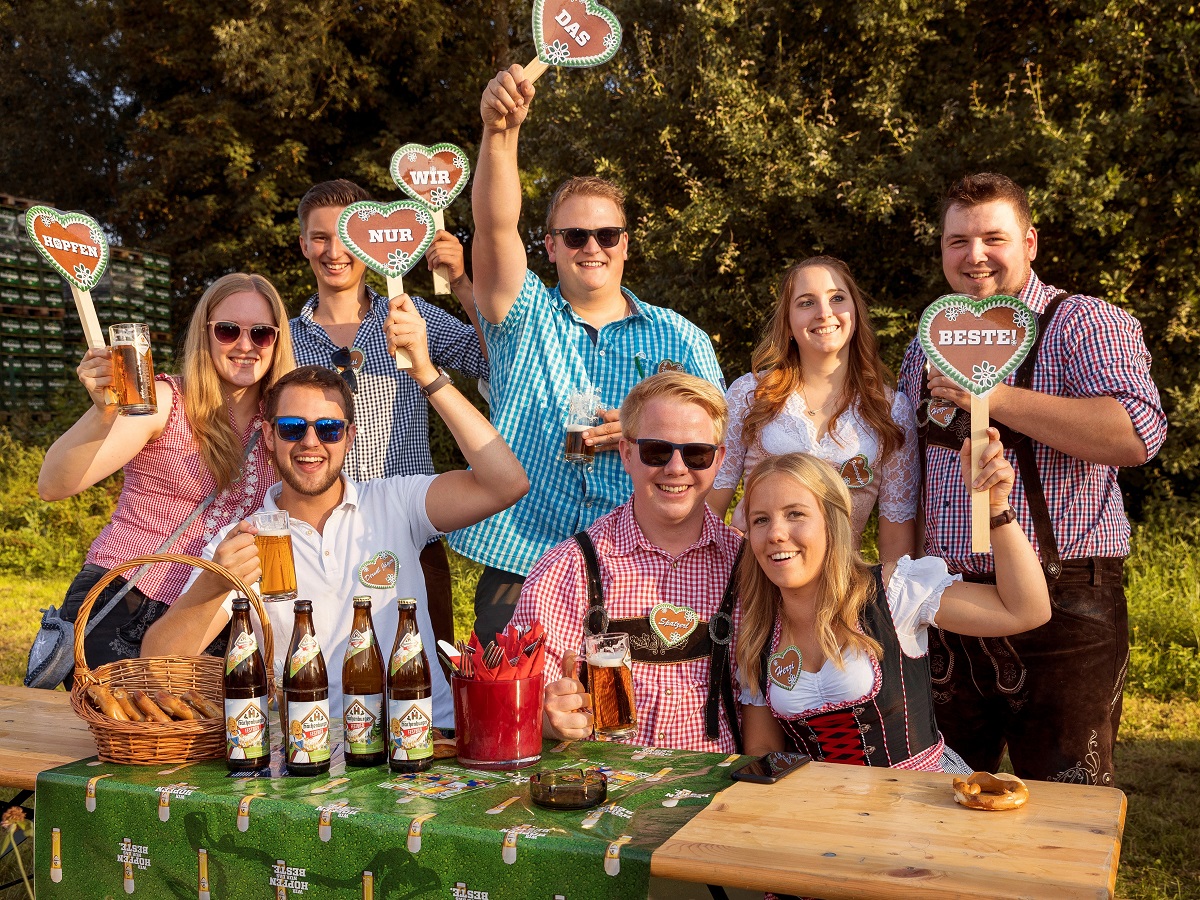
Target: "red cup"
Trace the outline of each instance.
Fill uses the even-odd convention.
[[[542,737],[543,674],[523,679],[496,681],[481,681],[452,675],[456,743],[458,762],[465,767],[488,770],[502,770],[519,768],[531,765],[540,759]]]

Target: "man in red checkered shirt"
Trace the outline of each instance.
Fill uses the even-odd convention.
[[[982,299],[995,295],[1016,296],[1038,316],[1038,340],[1025,362],[989,395],[990,417],[1019,476],[1011,496],[1012,509],[1039,554],[1054,608],[1048,624],[1009,639],[971,638],[931,629],[930,656],[937,721],[948,743],[976,769],[996,771],[1006,744],[1015,772],[1025,778],[1111,785],[1112,757],[1129,654],[1127,612],[1121,576],[1130,533],[1117,480],[1118,467],[1141,465],[1154,456],[1165,438],[1166,424],[1139,323],[1125,312],[1097,298],[1069,294],[1042,283],[1030,267],[1039,247],[1025,191],[1005,176],[986,173],[960,179],[943,198],[942,262],[945,276],[954,292]],[[971,553],[970,498],[962,488],[957,449],[969,432],[969,394],[935,371],[926,378],[924,353],[914,340],[901,367],[900,387],[917,409],[924,468],[924,550],[969,580],[994,581],[992,555]]]
[[[573,538],[553,548],[536,563],[523,587],[512,622],[521,627],[540,620],[547,634],[545,729],[558,739],[583,739],[593,734],[588,694],[576,676],[576,654],[586,632],[629,632],[638,731],[628,741],[643,746],[734,753],[740,741],[729,650],[734,624],[734,596],[727,586],[742,543],[741,535],[713,515],[705,501],[723,457],[727,410],[721,391],[705,380],[680,372],[667,372],[644,379],[629,392],[619,411],[624,431],[618,452],[635,488],[632,499],[595,522],[586,532],[595,550],[601,589],[599,598],[589,599],[588,569],[581,543]]]

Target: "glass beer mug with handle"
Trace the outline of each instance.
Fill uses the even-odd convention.
[[[629,636],[626,632],[585,635],[583,650],[594,721],[594,735],[597,740],[624,739],[632,736],[636,730],[636,712],[633,688]]]
[[[118,323],[109,328],[111,351],[113,389],[117,397],[118,413],[122,415],[149,415],[157,411],[149,328],[145,323]]]
[[[257,529],[255,540],[259,555],[261,571],[260,593],[263,600],[271,602],[293,600],[297,598],[297,586],[288,512],[282,510],[259,512],[250,517],[251,524]]]

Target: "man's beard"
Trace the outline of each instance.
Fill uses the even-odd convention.
[[[319,496],[331,488],[340,479],[340,469],[330,469],[326,478],[315,486],[305,483],[290,465],[284,465],[280,460],[276,459],[276,468],[283,482],[294,491],[303,496]]]

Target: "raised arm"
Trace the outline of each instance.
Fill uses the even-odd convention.
[[[427,266],[431,271],[443,265],[448,271],[450,288],[475,331],[485,359],[488,353],[486,342],[479,321],[479,313],[475,302],[472,281],[466,274],[463,246],[456,236],[444,230],[439,230],[426,255]]]
[[[473,242],[474,301],[483,317],[493,324],[502,322],[518,296],[528,267],[525,246],[518,229],[521,207],[521,191],[517,156],[519,131],[526,117],[535,92],[533,86],[525,77],[522,66],[516,64],[497,74],[488,84],[481,99],[481,114],[484,128],[472,190],[475,231]]]
[[[169,384],[162,381],[154,382],[158,410],[154,415],[120,416],[115,406],[104,406],[105,388],[112,384],[112,366],[109,349],[88,349],[77,370],[78,378],[93,399],[93,406],[65,433],[47,451],[39,476],[38,493],[42,500],[53,501],[76,495],[119,470],[143,449],[148,442],[161,434],[172,406],[173,392]]]

